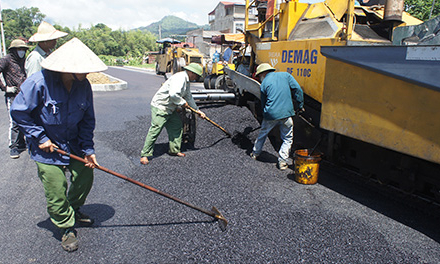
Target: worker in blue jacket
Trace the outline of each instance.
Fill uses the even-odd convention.
[[[279,151],[278,166],[280,170],[284,170],[288,168],[288,160],[293,140],[293,117],[295,114],[295,108],[299,111],[304,111],[303,106],[303,92],[298,82],[294,79],[292,75],[286,72],[273,72],[277,70],[267,63],[262,63],[257,67],[256,76],[261,82],[260,88],[261,94],[261,104],[263,111],[263,119],[259,135],[255,142],[251,157],[256,160],[262,151],[263,146],[268,134],[275,126],[279,126],[280,130],[280,136],[283,142]]]
[[[93,169],[98,165],[95,154],[93,138],[93,133],[95,126],[95,119],[91,86],[86,77],[87,73],[106,70],[107,66],[85,45],[78,38],[74,38],[58,49],[41,62],[43,70],[35,73],[26,80],[21,86],[21,90],[13,102],[10,112],[13,119],[24,133],[27,139],[30,156],[37,164],[38,175],[43,184],[47,203],[47,210],[51,220],[62,232],[62,248],[69,252],[78,249],[78,242],[74,228],[75,224],[91,225],[94,221],[78,209],[84,204],[93,182]],[[82,157],[89,162],[85,165],[81,162],[61,155],[54,151],[55,147]],[[71,174],[69,186],[65,174],[67,169]]]

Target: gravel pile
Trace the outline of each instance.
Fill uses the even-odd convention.
[[[87,78],[91,84],[107,84],[116,83],[119,81],[114,80],[110,80],[110,78],[104,74],[100,73],[89,73],[88,75],[87,73]]]

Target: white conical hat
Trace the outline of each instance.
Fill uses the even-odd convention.
[[[44,21],[39,25],[37,32],[32,36],[29,39],[30,42],[38,42],[52,40],[60,38],[65,36],[69,34],[68,33],[57,30],[50,24]]]
[[[108,67],[100,60],[98,56],[83,43],[77,38],[73,38],[73,39],[67,42],[57,49],[51,54],[41,62],[41,66],[46,69],[58,72],[73,73],[87,73],[105,71]]]

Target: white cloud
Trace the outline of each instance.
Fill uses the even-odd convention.
[[[60,0],[56,1],[50,0],[3,0],[1,4],[3,9],[16,9],[24,6],[28,8],[33,7],[39,8],[41,12],[46,15],[46,19],[58,24],[72,28],[77,28],[81,24],[82,28],[87,28],[98,23],[102,23],[114,29],[131,29],[147,25],[160,20],[167,15],[174,15],[199,25],[208,24],[208,13],[216,7],[219,1],[215,0],[194,1],[180,0],[157,1],[149,0],[109,0],[105,1],[101,0]],[[245,1],[236,1],[243,3]]]
[[[78,28],[79,24],[83,28],[88,28],[101,22],[114,30],[118,29],[122,29],[126,30],[146,26],[152,23],[160,20],[167,15],[174,15],[181,18],[199,25],[203,25],[208,24],[208,13],[215,9],[220,0],[169,0],[165,1],[161,0],[76,0],[60,0],[56,1],[52,0],[3,0],[1,3],[3,9],[16,9],[22,7],[38,7],[42,13],[46,15],[46,19],[54,23],[71,28]],[[227,1],[245,4],[245,0],[229,0]],[[324,0],[299,0],[302,2],[315,2]]]

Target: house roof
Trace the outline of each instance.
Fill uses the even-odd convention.
[[[210,38],[214,35],[219,35],[222,33],[219,31],[204,31],[203,33],[203,37],[206,38]]]
[[[184,42],[180,42],[182,43],[173,44],[173,46],[178,47],[183,47],[187,46],[188,48],[192,48],[196,47],[194,45],[194,43]]]
[[[243,4],[232,2],[224,1],[219,2],[225,5],[225,6],[236,5],[243,5]]]
[[[223,34],[219,31],[210,31],[208,30],[199,29],[195,30],[187,32],[187,38],[196,37],[210,38],[214,35],[219,35]]]
[[[245,35],[241,33],[224,33],[226,34],[214,35],[212,36],[211,43],[221,44],[230,43],[230,44],[235,43],[245,43]]]
[[[220,1],[213,11],[212,10],[209,14],[208,12],[208,15],[212,15],[216,12],[215,11],[220,4],[223,4],[224,6],[239,5],[245,5],[241,3],[240,3],[225,1]]]

